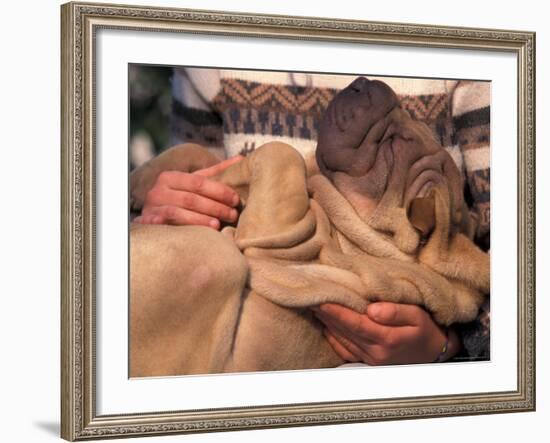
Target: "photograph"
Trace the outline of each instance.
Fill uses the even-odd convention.
[[[535,36],[533,31],[368,20],[208,10],[72,2],[61,6],[61,199],[61,309],[60,313],[61,385],[61,437],[70,440],[245,430],[534,411],[535,404]]]
[[[130,222],[129,331],[129,376],[137,377],[329,368],[354,365],[392,365],[490,360],[490,142],[491,82],[468,79],[418,78],[356,74],[269,71],[133,64],[128,67],[129,115],[129,218]]]

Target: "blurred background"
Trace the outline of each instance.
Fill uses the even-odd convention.
[[[130,147],[130,160],[132,169],[144,163],[168,147],[170,142],[170,132],[171,90],[171,80],[173,72],[172,67],[130,64],[129,69],[129,77]]]

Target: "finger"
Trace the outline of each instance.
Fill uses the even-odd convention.
[[[421,307],[414,305],[385,302],[377,302],[369,305],[367,309],[367,315],[377,323],[388,326],[418,326],[427,314]]]
[[[319,306],[318,311],[323,314],[335,320],[342,321],[350,321],[351,318],[355,321],[360,321],[361,314],[351,309],[339,304],[331,303],[324,303]]]
[[[360,343],[357,343],[349,339],[348,336],[341,335],[336,331],[326,328],[342,346],[345,349],[353,356],[361,362],[371,365],[376,365],[391,364],[391,355],[387,347],[376,344],[369,345],[365,347],[360,346]]]
[[[324,334],[327,340],[337,354],[344,360],[350,362],[357,362],[361,360],[351,353],[346,347],[341,344],[338,340],[328,329],[324,329]]]
[[[339,324],[333,324],[330,319],[326,321],[327,328],[334,332],[337,337],[347,341],[345,344],[350,351],[357,355],[362,355],[362,360],[369,364],[376,365],[393,363],[396,350],[402,349],[410,343],[415,343],[419,333],[419,327],[413,326],[382,326],[374,322],[367,332],[362,335],[358,335],[343,327]],[[355,348],[351,345],[347,343],[355,344]]]
[[[368,338],[363,335],[358,334],[347,326],[338,321],[333,318],[322,312],[320,312],[315,314],[318,319],[330,330],[333,332],[338,332],[341,336],[345,337],[349,340],[351,340],[355,343],[361,348],[365,346],[377,343]]]
[[[220,229],[220,221],[211,217],[174,206],[157,206],[146,209],[147,213],[144,215],[156,215],[162,217],[164,221],[164,223],[174,225],[196,225],[207,226],[216,229]]]
[[[356,343],[347,336],[341,334],[337,331],[332,330],[328,329],[342,346],[348,350],[357,360],[364,362],[368,359],[368,354],[366,350],[360,347],[358,343]]]
[[[176,171],[164,171],[159,181],[172,190],[189,192],[194,194],[198,194],[202,196],[219,202],[228,206],[237,206],[240,200],[238,194],[228,186],[200,175],[184,173]]]
[[[232,165],[241,161],[245,157],[241,156],[238,156],[225,160],[210,167],[195,171],[194,173],[202,176],[209,177],[214,176],[222,172],[226,169]]]
[[[237,220],[238,216],[237,210],[216,201],[191,192],[181,191],[175,191],[170,189],[166,189],[161,193],[156,193],[151,195],[148,200],[148,205],[157,206],[176,206],[194,212],[206,215],[229,222],[233,222]]]
[[[391,364],[391,353],[389,353],[388,348],[384,346],[376,344],[365,347],[361,347],[359,343],[355,343],[346,336],[341,335],[336,331],[329,330],[337,341],[352,355],[360,361],[370,365],[378,365]]]
[[[384,343],[391,332],[391,327],[380,324],[370,319],[368,315],[359,313],[343,306],[335,304],[324,304],[320,306],[320,311],[335,325],[337,325],[339,330],[349,331],[346,335],[353,334],[357,335],[361,339],[365,339],[377,343]]]

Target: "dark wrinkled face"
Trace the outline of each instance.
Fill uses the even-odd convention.
[[[400,108],[397,96],[389,86],[382,82],[359,77],[337,95],[328,107],[321,124],[316,154],[317,162],[322,173],[329,178],[354,207],[363,220],[371,220],[376,213],[381,217],[392,208],[403,208],[405,213],[414,199],[427,196],[434,186],[444,186],[449,192],[452,221],[460,222],[463,205],[463,192],[461,176],[450,155],[442,148],[426,125],[411,118],[407,112]]]
[[[359,77],[338,94],[329,105],[323,119],[320,129],[317,153],[317,160],[322,172],[326,174],[332,171],[341,171],[354,176],[363,175],[372,163],[375,152],[371,149],[372,144],[366,136],[373,128],[377,123],[385,119],[390,111],[399,106],[397,97],[390,87],[379,81],[370,81],[363,77]]]

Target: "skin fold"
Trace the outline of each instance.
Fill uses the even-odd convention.
[[[339,93],[330,104],[322,120],[315,158],[304,159],[290,146],[275,141],[264,145],[245,158],[215,170],[218,160],[197,145],[183,145],[170,149],[131,174],[132,205],[163,222],[169,221],[163,209],[147,209],[160,174],[170,174],[170,168],[187,173],[214,167],[206,175],[224,187],[225,203],[218,210],[224,227],[221,232],[201,226],[171,226],[164,224],[132,224],[130,234],[130,363],[132,376],[142,376],[333,367],[343,363],[342,353],[336,353],[313,310],[332,302],[365,314],[370,303],[382,301],[422,306],[441,326],[473,320],[489,289],[489,256],[474,245],[471,236],[474,231],[464,199],[462,177],[448,153],[437,143],[427,126],[414,120],[400,108],[394,92],[385,84],[360,77]],[[237,220],[231,210],[238,204],[242,212]],[[205,180],[195,182],[196,189],[206,189]]]

